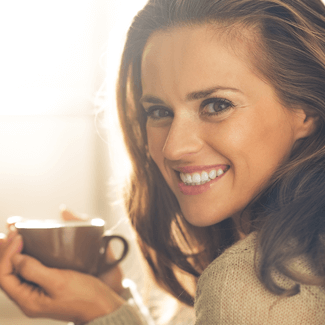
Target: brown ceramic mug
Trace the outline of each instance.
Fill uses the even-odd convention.
[[[94,275],[97,275],[107,271],[123,260],[128,251],[128,242],[121,236],[104,233],[104,228],[105,222],[101,219],[97,218],[86,221],[67,221],[45,220],[28,220],[17,222],[15,226],[18,232],[23,238],[24,245],[22,253],[29,255],[37,259],[45,265],[49,267],[74,270]],[[106,251],[109,245],[112,241],[119,241],[123,247],[119,255],[114,261],[107,261],[106,256]]]

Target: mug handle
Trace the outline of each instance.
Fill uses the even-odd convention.
[[[124,259],[128,252],[129,248],[128,242],[127,241],[124,237],[117,235],[103,235],[101,241],[101,246],[99,251],[99,255],[96,273],[97,276],[103,273],[108,271],[114,267]],[[106,252],[110,242],[110,241],[114,239],[117,239],[121,241],[123,245],[124,246],[123,251],[120,257],[112,262],[107,262],[106,259]]]

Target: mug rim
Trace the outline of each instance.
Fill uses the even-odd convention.
[[[102,227],[105,225],[105,221],[103,219],[99,218],[91,218],[93,219],[85,220],[75,220],[67,221],[52,219],[27,219],[19,221],[14,225],[18,229],[51,229],[57,228],[80,227],[84,227],[89,226],[98,227]]]

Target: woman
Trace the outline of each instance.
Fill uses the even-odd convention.
[[[324,132],[325,110],[325,6],[317,0],[151,0],[136,17],[129,31],[122,60],[118,88],[118,105],[121,123],[133,166],[133,173],[127,199],[128,214],[139,236],[139,244],[159,284],[181,301],[189,305],[193,304],[190,279],[196,289],[195,298],[196,324],[323,324],[325,317],[325,272],[324,171],[325,139]],[[92,324],[144,324],[138,312],[96,279],[75,273],[47,269],[20,253],[21,239],[13,234],[12,244],[4,241],[0,266],[0,286],[29,314]],[[27,283],[20,284],[16,275],[38,284],[37,299],[24,302],[20,297],[32,287]],[[50,272],[59,284],[70,282],[69,287],[59,294],[60,285],[54,288],[45,284]],[[44,276],[37,278],[31,275],[33,269]],[[185,282],[179,278],[184,272],[188,276]],[[67,294],[74,299],[65,302]],[[82,292],[91,292],[86,299]],[[36,300],[45,293],[45,300]]]

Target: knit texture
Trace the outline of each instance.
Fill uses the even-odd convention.
[[[143,325],[147,324],[143,321],[136,308],[126,303],[123,305],[118,309],[114,312],[110,314],[96,319],[87,324],[89,325]]]
[[[301,285],[300,293],[291,297],[281,298],[267,291],[257,277],[254,268],[254,256],[256,241],[256,233],[253,233],[229,248],[208,266],[201,276],[198,283],[195,302],[196,318],[196,325],[216,324],[221,325],[259,325],[263,324],[272,325],[325,325],[325,291],[322,287]],[[277,284],[288,289],[295,283],[279,273],[274,272],[273,276]],[[307,263],[300,259],[294,262],[295,269],[303,273],[310,274]]]
[[[213,261],[202,274],[198,282],[195,303],[196,325],[325,325],[325,288],[314,286],[301,285],[299,294],[291,297],[281,298],[267,291],[257,277],[254,268],[254,257],[256,242],[256,233],[252,233],[226,250],[223,254]],[[121,308],[111,314],[95,320],[87,325],[146,325],[134,308],[125,303]],[[274,272],[273,276],[277,284],[285,288],[290,288],[295,283],[279,273]],[[293,265],[294,269],[302,273],[311,274],[311,270],[303,259],[297,259]],[[193,324],[193,317],[190,312],[188,322],[184,317],[181,321],[174,318],[169,325]]]

